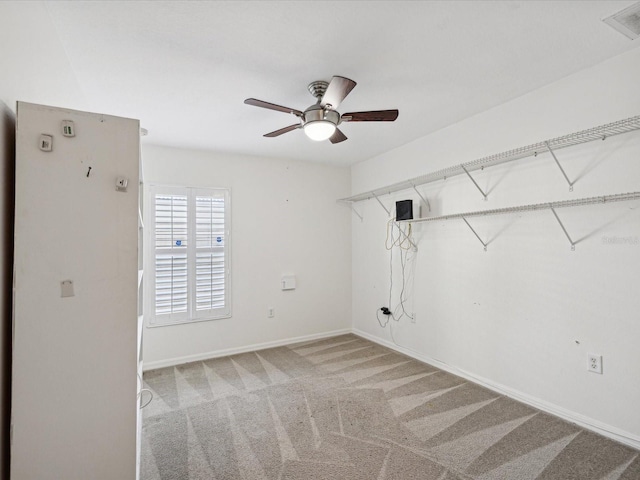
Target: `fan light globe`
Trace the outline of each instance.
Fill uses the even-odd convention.
[[[307,122],[304,126],[304,131],[307,136],[312,140],[317,141],[322,141],[327,139],[331,137],[336,130],[336,126],[334,123],[324,120],[316,120],[318,121]]]

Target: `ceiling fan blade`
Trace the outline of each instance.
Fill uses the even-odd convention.
[[[332,105],[330,106],[335,110],[356,85],[356,82],[347,78],[339,76],[334,76],[328,86],[320,102],[320,106]]]
[[[264,108],[278,111],[286,113],[290,113],[300,117],[304,114],[301,111],[278,105],[263,101],[253,98],[249,98],[244,101],[245,104]]]
[[[355,122],[360,121],[395,121],[397,118],[399,113],[397,109],[392,110],[373,111],[359,112],[354,112],[346,113],[341,116],[342,121],[346,122],[347,121]]]
[[[332,144],[340,143],[341,142],[347,140],[347,138],[343,133],[343,132],[336,128],[335,132],[333,134],[329,139]]]
[[[296,129],[300,128],[300,124],[294,124],[266,134],[265,133],[264,137],[276,137]]]

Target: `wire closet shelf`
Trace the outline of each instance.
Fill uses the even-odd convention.
[[[488,210],[484,210],[462,213],[449,214],[440,216],[426,217],[409,220],[399,221],[399,223],[420,223],[434,221],[475,217],[523,212],[541,210],[546,210],[567,207],[572,207],[595,204],[600,204],[627,201],[640,199],[640,192],[625,193],[560,201],[510,207]]]
[[[338,202],[349,204],[378,197],[400,191],[414,188],[421,185],[463,174],[467,175],[473,171],[532,156],[537,156],[538,153],[551,152],[555,150],[596,140],[604,140],[609,137],[634,131],[640,129],[640,115],[622,120],[525,146],[446,168],[352,196],[338,200]]]

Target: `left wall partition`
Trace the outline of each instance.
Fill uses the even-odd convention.
[[[139,136],[139,124],[136,120],[19,102],[17,110],[15,235],[14,256],[14,332],[13,345],[11,478],[66,479],[109,478],[131,480],[136,479],[137,345]],[[72,121],[72,132],[64,131],[65,121]]]

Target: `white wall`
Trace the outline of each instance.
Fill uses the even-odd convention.
[[[350,186],[350,169],[309,163],[232,155],[145,145],[143,149],[144,184],[160,184],[231,188],[232,318],[173,326],[145,328],[143,345],[144,369],[152,368],[270,344],[284,343],[294,338],[325,334],[350,328],[351,304],[351,275],[350,210],[335,203],[336,199],[348,194]],[[291,273],[297,276],[297,289],[283,292],[280,287],[281,275]],[[268,307],[275,307],[275,318],[267,318]]]
[[[15,113],[16,101],[23,101],[83,110],[90,108],[83,91],[77,81],[75,74],[52,21],[45,2],[0,1],[0,59],[2,71],[0,78],[0,97]]]
[[[491,241],[487,253],[462,220],[434,222],[413,226],[420,250],[409,264],[413,283],[407,309],[416,313],[415,324],[405,318],[393,324],[393,337],[378,325],[374,310],[388,303],[389,255],[384,247],[386,214],[374,200],[357,203],[365,221],[353,219],[353,326],[358,332],[382,342],[395,343],[406,352],[471,377],[568,418],[614,433],[623,441],[640,447],[640,415],[636,412],[640,397],[640,323],[637,316],[640,309],[640,201],[557,210],[572,237],[579,240],[574,253],[550,211],[469,219],[480,235]],[[598,65],[392,151],[352,167],[352,194],[358,193],[467,161],[640,114],[640,48]],[[557,151],[557,155],[575,186],[572,193],[549,154],[476,172],[478,184],[491,192],[486,203],[467,177],[455,177],[421,187],[437,215],[616,193],[640,191],[640,131]],[[604,376],[587,372],[587,352],[604,355]],[[395,200],[418,197],[407,192],[383,198],[390,208]],[[395,285],[399,284],[397,263]]]

